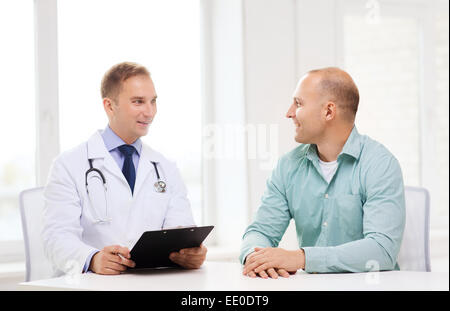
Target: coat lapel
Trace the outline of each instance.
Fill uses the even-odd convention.
[[[101,170],[103,169],[107,170],[125,183],[128,184],[121,170],[111,155],[107,150],[99,130],[91,136],[91,137],[88,141],[88,159],[95,159],[93,166]],[[159,154],[144,144],[143,143],[136,174],[136,179],[134,191],[134,197],[138,194],[143,185],[147,187],[151,186],[153,190],[153,183],[146,183],[148,176],[152,176],[156,182],[156,173],[152,162],[161,163],[162,158]]]
[[[134,194],[137,195],[142,187],[150,187],[153,191],[153,183],[146,182],[151,175],[155,177],[151,177],[156,181],[156,173],[154,167],[152,163],[153,162],[159,163],[161,161],[161,157],[155,152],[144,144],[143,143],[136,176],[136,181],[134,190]]]
[[[122,172],[119,168],[117,164],[108,151],[101,136],[100,131],[95,132],[88,141],[88,159],[94,159],[93,166],[100,170],[104,169],[107,170],[125,183],[128,184]]]

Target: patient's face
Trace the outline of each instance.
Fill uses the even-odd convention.
[[[308,74],[300,80],[293,95],[293,102],[288,111],[287,116],[288,118],[292,118],[295,126],[295,140],[300,143],[317,144],[322,136],[324,131],[325,125],[323,117],[323,100],[321,95],[318,91],[317,85],[320,81],[318,75],[314,75]]]

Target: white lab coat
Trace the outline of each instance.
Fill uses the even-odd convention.
[[[121,170],[106,148],[100,130],[86,142],[73,149],[63,153],[54,160],[44,192],[45,205],[44,212],[44,227],[42,235],[46,256],[53,265],[55,271],[54,276],[75,272],[81,272],[89,255],[95,250],[100,250],[104,247],[115,244],[127,247],[131,250],[144,231],[183,226],[195,225],[187,195],[186,188],[175,164],[147,146],[143,143],[137,170],[133,196],[130,188]],[[101,217],[95,216],[86,190],[85,173],[90,168],[88,158],[93,159],[93,166],[102,172],[106,180],[107,189],[106,194],[108,218],[112,218],[110,222],[97,223],[98,218],[106,219],[105,212],[97,212]],[[104,205],[105,190],[99,178],[89,178],[89,187],[93,204],[99,200]],[[167,186],[165,193],[157,193],[153,185],[157,180],[155,169],[151,161],[156,162],[160,176]]]

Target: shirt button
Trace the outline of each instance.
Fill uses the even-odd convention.
[[[327,222],[324,222],[323,225],[324,226],[326,227],[327,226]]]
[[[327,200],[329,196],[328,197],[328,193],[327,194],[326,192],[325,197]]]

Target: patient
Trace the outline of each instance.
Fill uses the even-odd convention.
[[[325,68],[308,72],[299,82],[293,95],[293,102],[285,116],[291,118],[295,126],[295,139],[300,145],[280,158],[268,181],[260,206],[253,221],[247,228],[243,237],[240,260],[244,265],[243,274],[251,277],[276,278],[280,276],[287,277],[299,269],[315,273],[356,272],[399,269],[396,259],[400,248],[405,222],[404,188],[401,169],[397,160],[383,145],[364,135],[359,134],[354,124],[359,101],[359,92],[353,80],[348,73],[338,68]],[[277,247],[292,217],[295,222],[299,249],[287,250]]]

